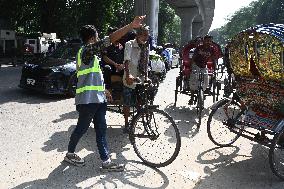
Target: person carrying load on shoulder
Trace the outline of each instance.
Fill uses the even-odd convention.
[[[79,116],[77,124],[71,135],[68,147],[68,151],[64,159],[66,161],[74,165],[81,166],[85,164],[84,160],[75,153],[75,149],[80,139],[88,129],[91,121],[93,121],[96,133],[96,141],[101,161],[102,159],[102,170],[111,171],[124,171],[124,166],[115,163],[111,161],[108,147],[106,139],[106,131],[107,127],[105,118],[107,106],[107,100],[111,101],[112,99],[109,91],[105,89],[103,75],[99,63],[98,56],[102,50],[104,48],[108,46],[113,42],[117,40],[129,31],[134,28],[140,27],[143,20],[144,20],[145,16],[136,16],[132,22],[114,32],[102,40],[98,40],[98,33],[93,25],[86,25],[81,28],[80,33],[84,45],[79,50],[77,57],[77,76],[78,80],[75,101],[76,109],[79,113]]]

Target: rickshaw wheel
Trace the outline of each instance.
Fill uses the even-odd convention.
[[[282,128],[282,129],[279,133],[274,136],[272,143],[270,147],[269,154],[269,163],[272,171],[276,176],[282,180],[284,180],[284,128]]]
[[[235,123],[242,118],[240,105],[237,103],[233,102],[228,99],[221,99],[217,104],[212,110],[209,116],[207,123],[207,131],[209,139],[216,145],[222,147],[224,147],[232,145],[240,136],[244,127],[243,125],[236,125]],[[238,120],[235,119],[238,118]]]

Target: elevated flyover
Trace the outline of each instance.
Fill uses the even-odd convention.
[[[180,18],[181,20],[181,45],[183,45],[193,38],[197,36],[203,36],[207,34],[213,21],[215,5],[215,0],[166,0]],[[158,33],[158,22],[159,4],[159,0],[135,0],[135,15],[142,15],[147,14],[147,23],[151,28],[151,33],[155,40],[157,39]]]

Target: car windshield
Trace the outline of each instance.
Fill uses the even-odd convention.
[[[50,54],[50,57],[55,58],[69,59],[73,59],[75,58],[80,46],[79,44],[77,45],[68,45],[57,48],[55,51]]]

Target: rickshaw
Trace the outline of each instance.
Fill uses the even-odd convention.
[[[234,36],[227,46],[226,63],[229,67],[234,75],[234,89],[230,98],[225,98],[212,105],[207,124],[207,130],[208,136],[213,143],[221,147],[230,146],[241,136],[265,146],[269,149],[269,163],[273,173],[282,180],[284,180],[284,81],[284,59],[283,55],[284,47],[284,24],[264,24],[249,28],[241,32]]]
[[[158,109],[158,105],[154,105],[154,99],[158,89],[158,84],[153,80],[147,80],[144,78],[145,83],[138,79],[136,81],[137,105],[132,107],[132,117],[130,122],[129,137],[131,143],[137,156],[147,165],[153,167],[163,167],[168,165],[174,161],[178,155],[181,145],[181,140],[178,128],[171,116],[166,113],[165,111]],[[111,77],[111,87],[110,91],[113,97],[113,101],[107,105],[108,111],[112,111],[122,113],[123,101],[123,84],[122,77],[113,75]]]
[[[208,90],[209,88],[211,92],[208,94],[204,93],[203,88],[204,77],[203,73],[195,71],[196,70],[191,71],[191,66],[193,61],[192,58],[193,54],[198,42],[198,40],[202,38],[197,38],[191,41],[188,45],[184,46],[181,54],[180,65],[180,71],[178,76],[176,79],[175,100],[174,105],[175,107],[179,93],[188,95],[193,97],[193,103],[196,107],[198,119],[197,122],[197,127],[199,128],[201,124],[202,115],[202,111],[204,107],[204,101],[206,96],[213,96],[213,102],[217,101],[220,93],[221,87],[221,82],[219,77],[217,77],[219,67],[217,61],[212,59],[208,60],[207,65],[209,80]],[[198,74],[198,91],[192,91],[189,86],[189,79],[191,74]],[[214,49],[215,55],[214,55],[217,59],[222,57],[222,51],[220,47],[216,42],[212,42],[212,46]]]

